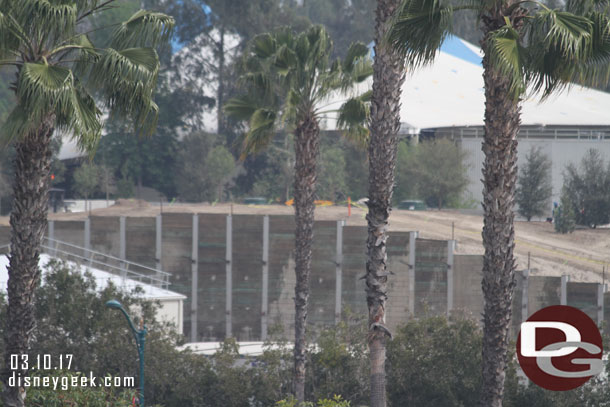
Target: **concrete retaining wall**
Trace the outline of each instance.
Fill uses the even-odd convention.
[[[159,267],[172,274],[170,289],[189,297],[184,303],[184,333],[190,341],[219,340],[229,335],[243,341],[260,340],[274,334],[290,337],[294,329],[294,218],[290,216],[275,216],[169,213],[156,218],[148,217],[127,218],[100,216],[90,217],[88,221],[54,221],[52,230],[55,239],[81,246],[90,245],[91,249],[150,267]],[[417,238],[417,232],[391,232],[388,241],[388,301],[386,311],[386,322],[391,329],[413,317],[461,312],[481,321],[484,303],[481,290],[482,256],[454,253],[455,242]],[[342,221],[317,221],[315,225],[308,316],[309,323],[314,329],[333,324],[349,313],[365,316],[367,312],[363,277],[365,273],[367,227],[346,224]],[[570,282],[567,278],[533,276],[527,271],[518,271],[516,277],[511,334],[516,336],[521,322],[534,312],[546,306],[563,303],[580,308],[599,323],[604,319],[604,300],[610,304],[599,284]],[[8,227],[0,228],[0,239],[8,240]]]

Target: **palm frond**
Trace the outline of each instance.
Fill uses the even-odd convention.
[[[13,59],[15,55],[12,53],[17,51],[22,43],[29,44],[29,39],[17,21],[13,17],[11,14],[4,12],[0,8],[0,59]]]
[[[228,115],[242,121],[248,121],[248,128],[242,144],[242,158],[267,146],[274,134],[276,128],[293,129],[298,121],[308,117],[316,120],[323,116],[319,105],[328,101],[329,96],[334,90],[351,88],[355,84],[362,81],[372,73],[371,63],[366,46],[358,44],[352,46],[344,63],[337,60],[331,61],[332,42],[330,36],[322,26],[313,26],[299,34],[295,34],[289,29],[285,28],[269,34],[258,35],[251,41],[244,65],[246,71],[240,79],[246,92],[240,97],[231,99],[224,107]],[[360,123],[356,123],[356,113],[367,101],[367,97],[350,102],[346,107],[342,121],[360,140],[365,136],[366,129],[362,126],[368,113],[360,111]]]
[[[277,115],[275,111],[263,108],[258,108],[252,115],[249,121],[249,129],[245,136],[243,144],[241,157],[244,159],[246,155],[259,152],[267,146],[274,136],[275,124]]]
[[[296,41],[295,48],[295,52],[298,58],[301,65],[305,65],[307,61],[310,49],[310,45],[308,37],[304,35],[300,35]]]
[[[398,52],[405,57],[408,66],[415,67],[429,63],[435,58],[437,51],[444,40],[451,31],[454,7],[442,5],[439,0],[405,0],[397,11],[391,22],[391,26],[384,41],[388,43]]]
[[[17,89],[16,94],[18,102],[29,115],[31,120],[37,123],[41,122],[45,116],[56,111],[65,111],[71,106],[74,78],[72,72],[67,68],[40,63],[26,63],[23,66],[17,82]]]
[[[346,58],[341,65],[341,81],[340,88],[344,93],[355,84],[358,84],[363,82],[373,74],[373,62],[370,56],[370,51],[368,47],[361,43],[354,43],[349,48]]]
[[[370,112],[369,104],[368,100],[370,100],[370,94],[368,91],[367,93],[359,97],[348,99],[340,108],[337,123],[337,127],[341,129],[344,136],[349,140],[360,147],[364,147],[368,144],[369,133],[368,129],[364,126],[368,120]]]
[[[240,96],[230,99],[224,107],[225,112],[231,117],[237,120],[245,121],[250,119],[254,113],[257,109],[257,101],[251,97],[247,95],[243,96]]]
[[[101,136],[101,130],[102,126],[101,121],[102,113],[98,108],[93,98],[83,87],[80,83],[76,82],[72,90],[72,99],[70,109],[63,112],[56,112],[56,120],[57,128],[71,133],[76,140],[79,147],[84,151],[93,152]]]
[[[274,55],[273,62],[273,66],[281,76],[286,76],[289,72],[297,67],[297,57],[293,50],[292,50],[285,45],[282,45],[277,51]]]
[[[46,0],[20,0],[19,7],[15,7],[12,11],[13,15],[26,32],[32,33],[37,32],[39,24],[44,24],[44,30],[47,36],[68,36],[73,34],[75,29],[78,11],[76,4],[73,2],[62,2]]]
[[[574,73],[572,79],[581,83],[587,84],[591,86],[603,86],[610,82],[610,19],[606,13],[594,11],[586,15],[592,23],[591,35],[587,54],[577,66],[577,72]]]
[[[277,46],[274,38],[268,33],[264,33],[257,36],[253,39],[252,44],[252,49],[255,56],[261,59],[269,58],[276,52]]]
[[[75,79],[71,70],[67,68],[40,63],[25,63],[22,68],[17,85],[17,94],[18,104],[8,118],[3,141],[11,141],[11,138],[21,136],[30,131],[48,116],[52,114],[55,118],[55,127],[59,130],[67,131],[77,136],[81,145],[91,147],[99,139],[101,132],[101,113],[92,97],[87,93],[79,82]]]
[[[578,15],[586,15],[591,12],[601,12],[606,11],[610,6],[610,1],[606,0],[565,0],[565,11]]]
[[[549,96],[552,92],[561,90],[570,84],[572,79],[596,76],[608,69],[600,66],[596,62],[602,62],[609,57],[610,48],[604,49],[604,28],[604,18],[598,19],[594,18],[593,14],[582,16],[575,15],[571,13],[544,8],[535,17],[527,21],[526,32],[525,36],[528,40],[527,49],[527,82],[531,84],[531,90],[542,94],[543,99]]]
[[[155,87],[159,68],[159,61],[156,51],[151,48],[132,48],[119,51],[112,49],[104,50],[100,58],[93,66],[89,75],[91,84],[97,89],[101,90],[107,105],[114,114],[132,117],[137,127],[142,127],[145,132],[151,132],[155,127],[158,108],[153,101],[153,91]]]
[[[510,81],[510,93],[516,98],[520,96],[526,90],[525,77],[525,68],[524,64],[526,51],[520,43],[519,34],[512,26],[508,20],[506,25],[490,33],[486,51],[488,53],[494,68]]]
[[[343,59],[342,69],[347,72],[353,71],[355,63],[363,58],[370,57],[370,51],[368,47],[364,43],[360,42],[352,43],[348,49],[347,54],[344,60]]]
[[[245,86],[250,88],[250,92],[262,100],[268,101],[268,100],[273,98],[275,90],[274,86],[275,82],[269,76],[267,72],[261,71],[256,72],[248,72],[242,76],[241,81]]]
[[[533,20],[529,25],[531,38],[544,38],[544,42],[546,49],[556,49],[570,57],[579,58],[586,50],[583,46],[583,39],[589,38],[592,27],[591,21],[585,17],[562,11],[556,10],[544,9],[537,13]]]
[[[161,13],[143,10],[139,10],[125,22],[118,27],[113,34],[110,44],[111,48],[119,49],[143,47],[154,47],[169,40],[175,23],[174,18]]]

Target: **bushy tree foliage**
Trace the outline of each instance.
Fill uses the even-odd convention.
[[[100,184],[100,168],[96,165],[90,162],[85,161],[79,168],[75,170],[73,177],[74,177],[74,190],[82,197],[89,199],[96,191]]]
[[[440,139],[431,141],[424,141],[414,145],[400,144],[398,154],[398,182],[397,189],[399,196],[409,198],[417,197],[425,200],[430,206],[436,206],[439,210],[451,200],[455,201],[459,199],[468,184],[467,169],[465,161],[467,153],[453,142],[446,139]]]
[[[341,149],[337,148],[330,148],[322,151],[319,162],[320,170],[317,194],[320,199],[326,199],[334,202],[347,199],[347,187],[346,182],[347,178],[345,158]]]
[[[421,406],[434,404],[440,406],[476,406],[481,382],[480,366],[481,362],[481,331],[474,321],[461,318],[449,320],[443,317],[433,317],[427,319],[410,321],[400,328],[395,338],[388,345],[388,397],[392,406],[406,405]]]
[[[396,201],[399,202],[403,200],[418,198],[417,187],[417,178],[413,170],[413,166],[415,165],[415,146],[404,140],[399,143],[397,152],[396,173],[396,186],[394,196]]]
[[[554,217],[554,226],[556,231],[564,234],[573,232],[575,228],[576,221],[575,217],[575,213],[573,203],[567,194],[565,188],[564,188],[561,195],[560,204],[555,207],[553,211]]]
[[[178,193],[181,199],[193,202],[220,200],[223,193],[223,188],[234,176],[236,169],[235,160],[227,148],[222,144],[219,136],[206,133],[192,133],[184,138],[181,142],[177,157],[177,169],[174,177]]]
[[[596,226],[610,223],[610,161],[607,165],[602,156],[598,150],[589,149],[578,168],[573,162],[567,166],[564,175],[564,190],[565,198],[574,209],[575,219],[577,224],[595,228]]]
[[[217,191],[216,199],[219,201],[223,201],[223,187],[232,177],[236,167],[235,160],[231,153],[222,145],[218,145],[209,152],[206,158],[206,163],[207,175],[210,183],[214,186]]]
[[[552,192],[551,175],[551,163],[549,157],[542,152],[541,147],[533,147],[525,157],[525,162],[522,166],[517,182],[518,183],[515,197],[518,205],[518,212],[529,221],[532,217],[545,215],[548,211]]]

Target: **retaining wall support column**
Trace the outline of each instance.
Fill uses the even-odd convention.
[[[192,236],[191,265],[192,278],[191,285],[191,327],[191,342],[197,342],[198,340],[198,285],[198,260],[199,238],[199,218],[197,214],[194,214],[192,220]]]
[[[337,221],[336,242],[336,257],[335,261],[336,269],[336,279],[335,302],[335,323],[337,324],[341,321],[342,307],[342,273],[343,251],[343,232],[344,220],[339,220],[341,221]]]
[[[409,312],[411,313],[411,317],[415,315],[415,268],[416,240],[418,236],[418,231],[410,231],[409,234],[409,242],[408,265],[408,275],[409,293],[408,291],[409,299],[408,297],[409,305]]]
[[[263,241],[262,264],[262,293],[261,316],[261,340],[265,341],[267,339],[268,331],[268,296],[269,274],[269,216],[265,215],[263,218]]]
[[[561,277],[561,290],[560,305],[567,305],[567,284],[569,281],[569,277],[568,275],[564,275],[562,276]]]
[[[232,216],[227,214],[226,221],[226,254],[225,258],[226,264],[225,270],[226,272],[226,303],[225,320],[226,324],[225,333],[225,337],[232,337]]]

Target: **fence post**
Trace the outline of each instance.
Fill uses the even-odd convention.
[[[268,332],[268,296],[269,258],[269,216],[265,215],[263,218],[263,241],[262,264],[262,294],[261,317],[261,338],[264,342],[267,338]]]
[[[416,240],[418,236],[418,231],[410,231],[409,234],[409,242],[408,265],[409,299],[409,310],[413,317],[415,314],[415,268]]]
[[[49,220],[48,223],[48,228],[47,232],[50,245],[53,243],[50,241],[53,241],[55,237],[53,236],[55,235],[54,220]]]
[[[232,216],[227,214],[226,221],[226,255],[225,257],[226,265],[225,269],[226,273],[226,322],[225,337],[232,337]]]
[[[560,305],[567,305],[567,284],[569,281],[569,277],[568,275],[564,275],[562,276],[561,277],[561,290]]]
[[[91,236],[90,219],[91,218],[87,217],[84,222],[84,243],[85,253],[84,257],[89,259],[90,261],[92,256],[90,252],[91,248]]]
[[[597,297],[597,323],[600,327],[604,320],[604,285],[602,284],[598,284]]]
[[[119,216],[119,257],[122,261],[120,265],[121,271],[122,278],[126,278],[126,269],[125,265],[126,255],[126,220],[125,216]]]
[[[162,269],[162,262],[161,264],[162,258],[162,215],[157,215],[155,218],[155,230],[156,234],[155,245],[155,266],[158,271]]]
[[[340,220],[337,221],[336,242],[336,257],[335,261],[336,269],[336,280],[335,303],[335,323],[337,324],[341,321],[342,307],[342,272],[343,252],[342,248],[343,244],[343,231],[344,221]]]
[[[449,316],[454,307],[454,262],[455,240],[448,240],[447,243],[447,315]]]
[[[198,322],[198,260],[199,238],[199,223],[198,214],[194,214],[192,218],[192,236],[191,269],[192,275],[191,308],[191,342],[197,342]]]
[[[527,269],[523,271],[523,280],[522,284],[523,284],[522,290],[521,313],[522,317],[521,318],[521,322],[525,322],[529,316],[529,276],[531,270]]]

